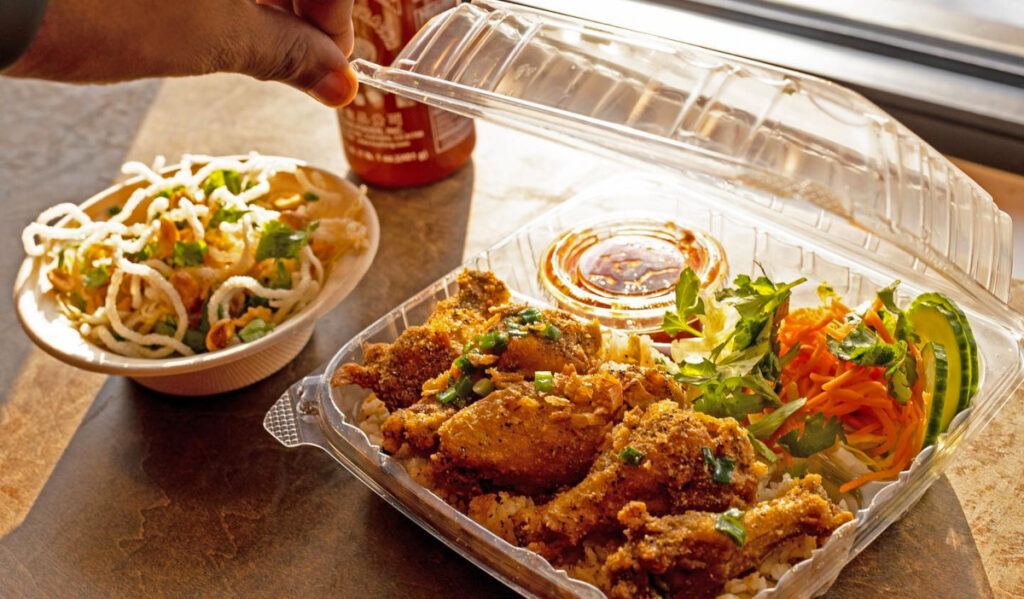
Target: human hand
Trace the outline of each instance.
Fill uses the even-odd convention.
[[[80,83],[114,82],[140,78],[195,75],[224,71],[246,74],[262,80],[279,80],[307,92],[322,103],[332,106],[346,105],[354,96],[358,84],[347,60],[354,42],[351,18],[352,0],[50,0],[39,32],[23,56],[2,74]]]

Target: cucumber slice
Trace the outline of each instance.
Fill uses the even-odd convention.
[[[958,410],[966,409],[970,401],[977,392],[980,373],[980,368],[976,341],[971,327],[964,312],[948,297],[938,292],[924,293],[918,299],[943,306],[957,317],[965,333],[970,353],[969,361],[971,374],[968,394],[966,396],[966,402],[958,406]]]
[[[921,351],[925,374],[925,385],[928,393],[925,397],[925,403],[924,410],[927,421],[922,447],[933,444],[941,432],[945,430],[942,426],[942,417],[947,400],[952,403],[958,404],[959,398],[948,395],[948,378],[949,368],[947,355],[942,345],[932,342],[928,342]]]
[[[913,301],[905,313],[915,332],[924,343],[931,343],[942,346],[945,352],[947,361],[947,370],[945,399],[942,406],[938,432],[944,432],[960,409],[960,405],[965,405],[969,400],[971,375],[970,366],[970,347],[965,333],[956,315],[943,306],[918,298]]]

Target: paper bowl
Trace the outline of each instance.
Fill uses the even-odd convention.
[[[309,340],[317,320],[337,305],[351,292],[367,271],[377,251],[380,233],[377,215],[368,199],[364,195],[360,219],[367,226],[368,246],[361,254],[343,256],[335,260],[327,270],[323,287],[313,301],[261,339],[222,350],[193,356],[156,359],[126,357],[107,350],[84,339],[60,311],[52,294],[43,294],[37,283],[40,258],[27,258],[20,267],[14,287],[14,303],[19,321],[30,338],[47,353],[70,365],[90,371],[130,377],[148,388],[168,394],[194,396],[220,393],[244,387],[267,377],[283,367],[296,356]],[[139,177],[109,188],[85,201],[81,206],[87,214],[97,215],[114,205],[122,205],[136,188],[145,184]],[[355,196],[361,195],[355,186],[332,172],[299,162],[299,168],[320,173],[330,188]]]

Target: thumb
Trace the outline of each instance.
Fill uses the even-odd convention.
[[[235,70],[262,80],[281,81],[308,93],[320,102],[333,107],[345,105],[353,99],[357,88],[357,80],[344,54],[333,39],[316,27],[290,13],[267,6],[246,2],[243,21],[235,30],[246,34],[235,39],[237,57]]]

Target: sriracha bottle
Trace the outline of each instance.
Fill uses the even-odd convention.
[[[360,178],[375,185],[394,187],[421,185],[438,180],[454,172],[468,160],[475,144],[475,134],[472,120],[366,86],[361,86],[352,104],[338,111],[344,149],[349,165]],[[458,0],[354,0],[353,12],[355,43],[353,56],[387,66],[425,22],[438,13],[455,6]]]

